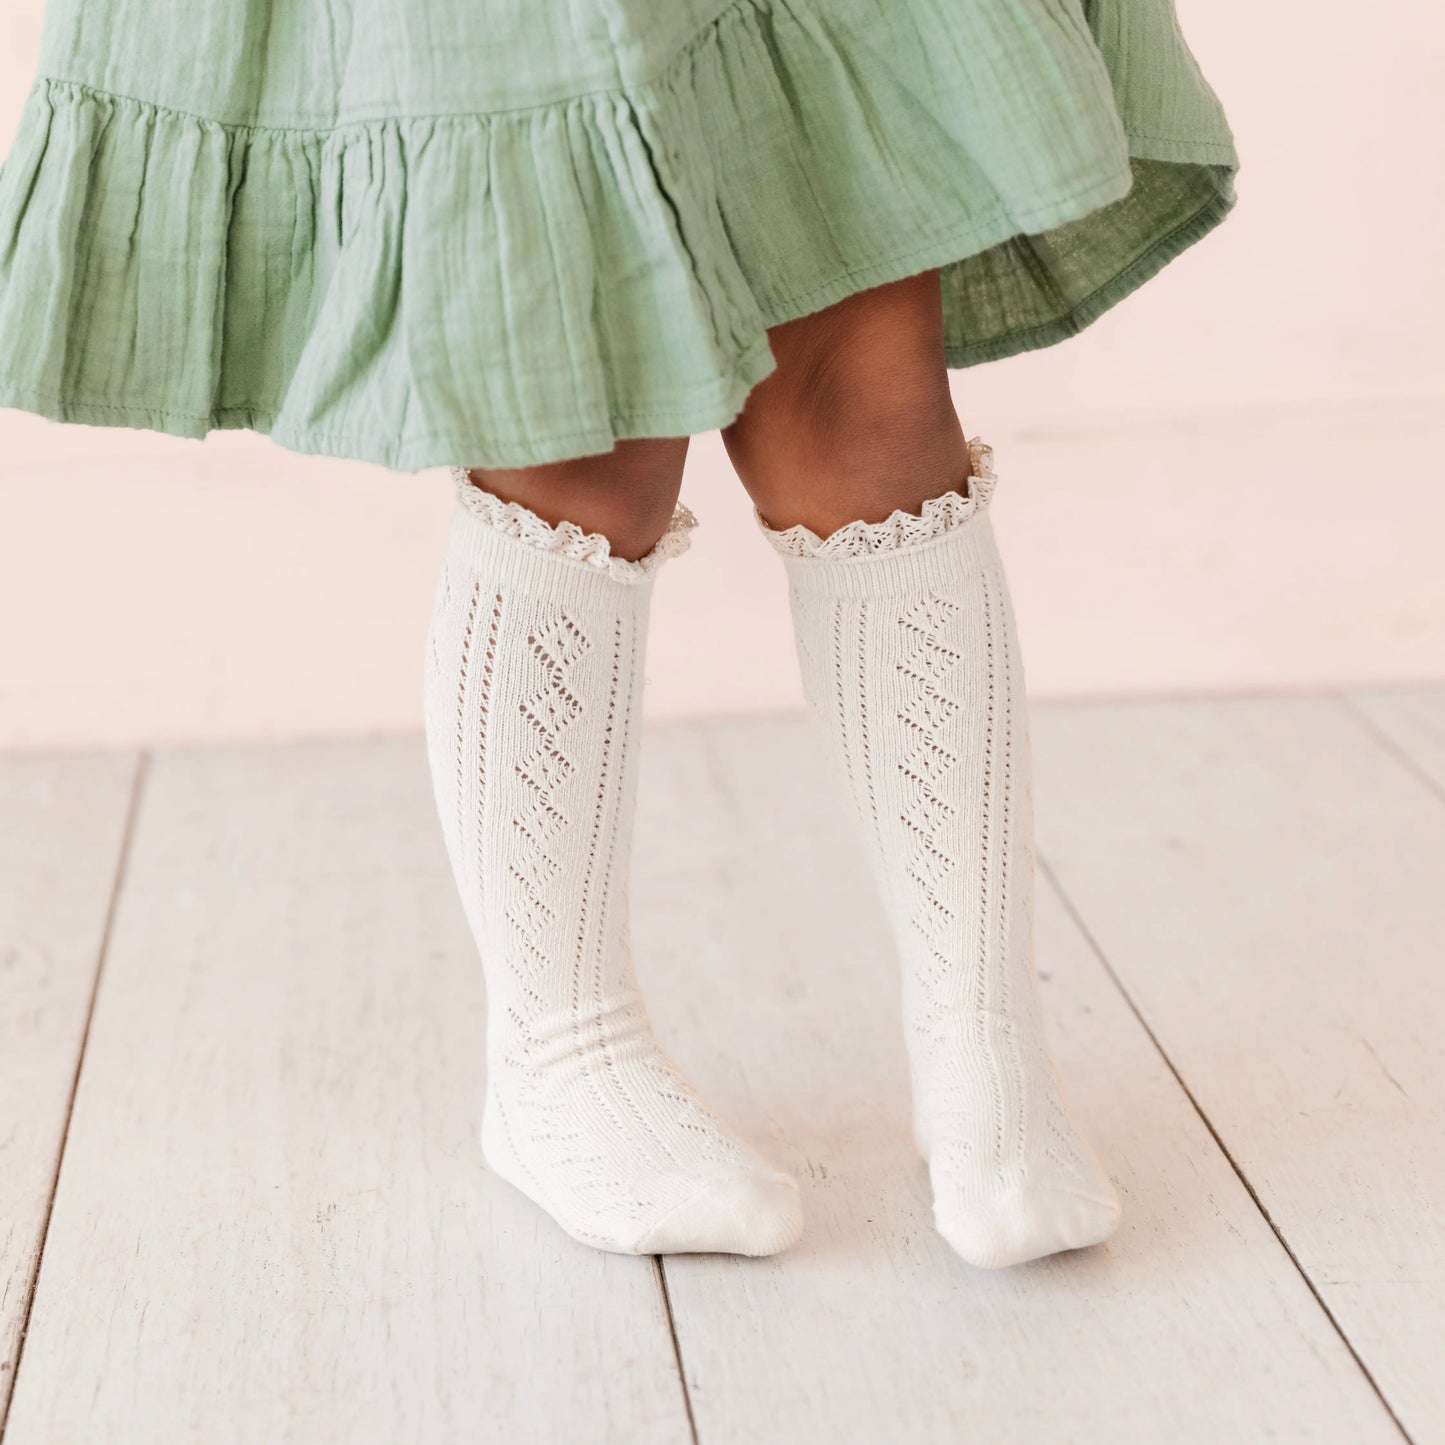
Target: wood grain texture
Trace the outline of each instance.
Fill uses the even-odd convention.
[[[151,773],[117,914],[5,1445],[251,1445],[481,1441],[686,1442],[689,1431],[660,1287],[652,1261],[601,1255],[570,1241],[521,1197],[484,1173],[478,1147],[483,1011],[481,978],[440,844],[419,746],[353,744],[159,756]]]
[[[1386,747],[1394,751],[1423,776],[1441,795],[1445,797],[1445,686],[1355,693],[1346,699],[1379,734]]]
[[[52,1194],[137,771],[137,759],[133,754],[0,757],[0,1088],[0,1422],[5,1415]]]
[[[1040,923],[1047,1010],[1071,1092],[1124,1197],[1124,1226],[1106,1248],[997,1274],[971,1270],[932,1231],[926,1174],[911,1145],[895,963],[883,921],[838,793],[800,721],[654,731],[644,760],[636,917],[641,967],[663,1032],[721,1110],[803,1180],[809,1228],[800,1246],[776,1261],[675,1258],[665,1263],[684,1368],[703,1445],[766,1442],[1041,1442],[1394,1441],[1394,1425],[1124,999],[1054,896],[1045,892]]]
[[[1439,796],[1340,701],[1300,699],[1051,709],[1039,717],[1043,850],[1143,1015],[1402,1422],[1417,1442],[1445,1440],[1445,1374],[1439,1367],[1445,1325],[1445,1037],[1442,1031],[1441,941],[1445,936],[1445,809]]]

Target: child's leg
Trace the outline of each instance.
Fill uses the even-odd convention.
[[[761,384],[725,438],[772,541],[785,554],[804,683],[854,798],[902,955],[918,1143],[930,1162],[938,1227],[966,1260],[997,1267],[1097,1242],[1112,1232],[1119,1211],[1112,1189],[1069,1119],[1041,1027],[1032,955],[1032,831],[1029,754],[1023,680],[1009,597],[985,505],[993,483],[988,448],[965,441],[948,397],[936,277],[927,276],[865,294],[774,332],[780,370]]]
[[[671,523],[677,505],[690,438],[626,440],[608,454],[521,469],[471,469],[470,480],[490,493],[523,506],[553,526],[567,521],[587,533],[607,537],[611,555],[635,561],[651,550]]]
[[[775,529],[802,523],[822,537],[853,520],[880,521],[897,507],[916,513],[923,502],[963,483],[970,468],[963,431],[953,405],[943,358],[942,317],[937,273],[929,273],[861,293],[825,310],[771,330],[769,337],[778,368],[751,391],[741,417],[722,433],[732,462],[764,520]]]
[[[723,1129],[659,1049],[636,986],[629,945],[628,876],[643,658],[652,581],[657,564],[685,547],[692,518],[676,501],[686,442],[627,445],[606,457],[519,473],[457,474],[457,502],[428,641],[425,699],[429,758],[448,851],[485,971],[489,1003],[483,1148],[492,1167],[583,1241],[625,1254],[708,1250],[764,1255],[787,1247],[802,1227],[796,1186]]]

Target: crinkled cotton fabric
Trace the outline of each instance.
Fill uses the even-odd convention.
[[[774,363],[766,330],[876,284],[941,269],[948,364],[959,368],[1059,341],[1077,332],[1220,222],[1233,205],[1236,150],[1224,113],[1183,39],[1168,0],[585,0],[49,0],[39,73],[0,178],[0,403],[66,421],[149,428],[196,438],[215,428],[254,428],[299,451],[368,460],[407,472],[434,465],[521,466],[607,451],[620,437],[692,434],[726,424]]]

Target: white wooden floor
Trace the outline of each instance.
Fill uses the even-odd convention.
[[[777,1261],[604,1257],[573,1243],[479,1165],[481,982],[435,829],[420,746],[397,742],[0,760],[0,1393],[5,1445],[395,1445],[399,1442],[829,1442],[1445,1442],[1445,688],[1378,695],[1061,707],[1036,713],[1043,970],[1049,1019],[1072,1093],[1125,1197],[1125,1225],[1107,1248],[997,1275],[970,1271],[930,1231],[926,1178],[910,1147],[893,958],[847,822],[801,720],[660,728],[648,736],[634,905],[641,968],[666,1039],[722,1111],[803,1179],[810,1227],[801,1246]]]

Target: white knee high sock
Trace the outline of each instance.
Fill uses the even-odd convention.
[[[926,503],[917,517],[896,511],[885,523],[852,523],[823,540],[804,528],[764,532],[785,557],[805,689],[850,789],[895,930],[904,971],[904,997],[918,1142],[930,1163],[938,1228],[966,1260],[992,1268],[1098,1242],[1112,1233],[1119,1211],[1112,1189],[1069,1119],[1041,1027],[1032,955],[1032,829],[1029,752],[1022,673],[1009,596],[986,508],[993,483],[990,448],[973,439],[970,495],[951,492]]]
[[[725,1132],[664,1055],[654,1037],[634,977],[629,944],[628,877],[644,646],[653,575],[661,560],[685,549],[693,519],[681,506],[655,551],[637,563],[610,556],[606,539],[566,523],[552,528],[527,509],[474,487],[457,469],[458,500],[430,628],[425,693],[427,732],[434,787],[455,875],[482,958],[489,1003],[483,1149],[490,1166],[586,1243],[625,1254],[714,1251],[761,1255],[787,1248],[802,1228],[796,1184]]]

